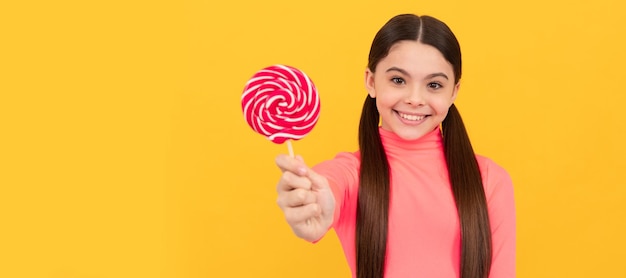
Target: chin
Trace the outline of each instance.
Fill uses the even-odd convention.
[[[410,130],[412,131],[405,130],[399,130],[398,132],[394,132],[397,136],[405,140],[411,141],[412,140],[416,140],[422,137],[429,132],[421,130]]]

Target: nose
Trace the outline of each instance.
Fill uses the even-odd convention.
[[[422,88],[415,87],[409,90],[408,90],[405,102],[406,103],[413,106],[420,106],[425,104],[425,96],[423,90],[420,89]]]

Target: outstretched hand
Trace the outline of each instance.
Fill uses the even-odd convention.
[[[332,224],[334,215],[335,204],[335,200],[326,178],[316,173],[306,165],[300,155],[294,158],[287,155],[280,155],[276,157],[276,165],[282,170],[282,175],[277,186],[278,197],[277,202],[284,214],[287,222],[291,227],[294,233],[299,237],[309,241],[315,241],[321,238],[328,230]]]

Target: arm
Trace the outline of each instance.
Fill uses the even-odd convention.
[[[516,219],[513,186],[511,179],[507,172],[495,163],[490,162],[488,168],[486,188],[488,207],[492,236],[492,241],[493,255],[490,278],[508,278],[515,277],[516,229]]]

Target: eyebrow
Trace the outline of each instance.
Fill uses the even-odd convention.
[[[428,79],[436,77],[442,77],[448,80],[449,80],[448,76],[446,74],[439,72],[437,73],[433,73],[426,76],[426,79]],[[388,69],[387,68],[386,72],[397,71],[405,75],[410,76],[410,75],[406,70],[396,67],[392,67]]]

